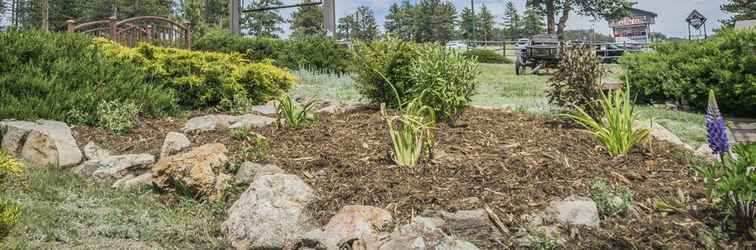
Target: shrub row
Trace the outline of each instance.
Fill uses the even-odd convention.
[[[287,40],[267,38],[236,37],[224,30],[213,30],[194,40],[194,48],[198,50],[223,52],[228,53],[239,53],[244,55],[246,59],[255,62],[266,60],[272,60],[274,65],[291,69],[304,69],[317,72],[342,74],[347,72],[351,62],[351,54],[349,49],[339,44],[336,40],[321,36],[298,37]]]
[[[375,104],[384,103],[389,106],[394,107],[403,106],[419,98],[423,105],[430,106],[435,112],[437,117],[443,120],[451,120],[471,102],[471,98],[475,93],[478,82],[476,78],[479,73],[478,63],[452,50],[445,49],[433,44],[419,45],[392,39],[367,44],[363,43],[358,43],[354,51],[355,63],[353,68],[358,91]]]
[[[103,101],[115,100],[140,104],[144,113],[152,115],[159,115],[172,113],[178,110],[174,90],[155,84],[146,84],[150,80],[137,65],[119,63],[103,54],[90,38],[76,34],[56,34],[37,32],[0,32],[0,101],[0,119],[10,118],[21,119],[36,119],[40,118],[67,121],[74,117],[79,122],[96,123],[96,107]]]
[[[628,70],[626,75],[637,94],[640,101],[653,102],[661,102],[672,100],[685,103],[702,111],[706,107],[708,92],[712,88],[720,98],[720,108],[725,112],[743,114],[756,114],[756,29],[751,29],[747,31],[725,31],[715,38],[703,41],[689,42],[670,42],[653,45],[653,52],[625,56],[620,61]]]
[[[479,63],[502,64],[511,64],[513,61],[501,54],[491,50],[479,49],[469,49],[462,54],[467,58],[475,58]]]
[[[0,118],[31,119],[41,118],[92,124],[99,122],[97,107],[106,102],[115,102],[139,107],[139,112],[148,115],[160,115],[173,114],[182,108],[197,108],[221,104],[248,103],[261,103],[272,99],[285,92],[294,82],[294,77],[286,71],[276,67],[268,62],[250,63],[239,54],[199,52],[142,45],[137,48],[126,48],[104,39],[94,39],[78,34],[58,34],[38,32],[2,32],[0,39]]]
[[[144,44],[134,48],[123,47],[108,40],[102,39],[95,39],[109,57],[115,58],[124,63],[138,65],[149,77],[153,83],[176,90],[179,102],[183,107],[196,108],[217,105],[223,103],[245,102],[260,103],[268,101],[282,94],[295,83],[295,79],[289,72],[274,66],[268,61],[250,63],[239,54],[233,53],[200,52],[169,48],[162,48]]]

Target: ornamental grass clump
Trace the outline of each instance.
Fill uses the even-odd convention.
[[[591,134],[600,141],[609,154],[614,157],[625,155],[638,143],[645,139],[649,134],[649,129],[633,129],[633,123],[637,115],[635,112],[633,104],[629,96],[629,84],[627,84],[627,90],[622,90],[612,91],[608,94],[600,93],[601,99],[597,100],[602,114],[597,118],[592,117],[585,109],[575,106],[576,111],[568,116],[586,129]]]
[[[291,128],[300,128],[305,126],[309,124],[315,120],[314,115],[310,112],[314,106],[314,100],[307,103],[304,106],[300,107],[296,103],[289,95],[284,95],[279,98],[276,107],[278,115],[278,122],[280,126],[281,120],[285,121],[287,126]]]
[[[385,105],[381,105],[381,113],[387,124],[388,130],[392,145],[394,162],[400,166],[407,167],[413,167],[417,165],[424,151],[431,153],[432,141],[432,129],[435,122],[433,109],[428,106],[422,104],[416,99],[403,108],[399,110],[397,115],[390,115],[386,110]]]

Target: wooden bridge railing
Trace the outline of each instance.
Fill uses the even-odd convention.
[[[125,46],[133,47],[142,42],[164,47],[173,47],[178,48],[191,49],[192,45],[192,38],[191,23],[187,21],[180,23],[164,17],[154,16],[143,16],[125,19],[120,21],[115,17],[111,17],[105,20],[95,21],[77,24],[75,20],[67,20],[67,32],[77,32],[99,37],[105,37],[117,42]]]

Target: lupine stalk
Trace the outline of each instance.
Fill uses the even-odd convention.
[[[724,160],[724,156],[730,151],[730,148],[725,121],[719,110],[714,92],[712,89],[709,94],[709,98],[706,119],[707,134],[709,145],[713,152],[719,155],[720,159]]]

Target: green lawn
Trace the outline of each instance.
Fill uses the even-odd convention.
[[[78,176],[71,171],[52,168],[33,167],[19,177],[8,177],[1,185],[0,196],[22,204],[23,210],[17,225],[12,229],[9,236],[0,244],[0,249],[218,249],[227,247],[222,238],[220,227],[222,208],[210,205],[172,194],[158,195],[147,189],[126,191],[114,189],[105,185],[95,184]]]
[[[521,76],[515,75],[514,64],[481,64],[480,82],[477,95],[472,98],[472,105],[484,107],[510,107],[517,111],[545,114],[553,113],[559,111],[548,104],[546,93],[548,86],[549,75],[536,75],[530,74]],[[353,79],[349,76],[340,76],[315,74],[304,71],[297,71],[296,76],[303,81],[291,90],[292,95],[301,96],[315,96],[322,99],[339,100],[350,103],[359,102],[362,98],[355,88]],[[673,111],[644,106],[640,108],[639,118],[643,120],[652,120],[671,130],[685,142],[696,148],[705,142],[704,118],[702,114]],[[609,74],[605,81],[614,82],[619,82],[623,69],[617,65],[608,65]]]

